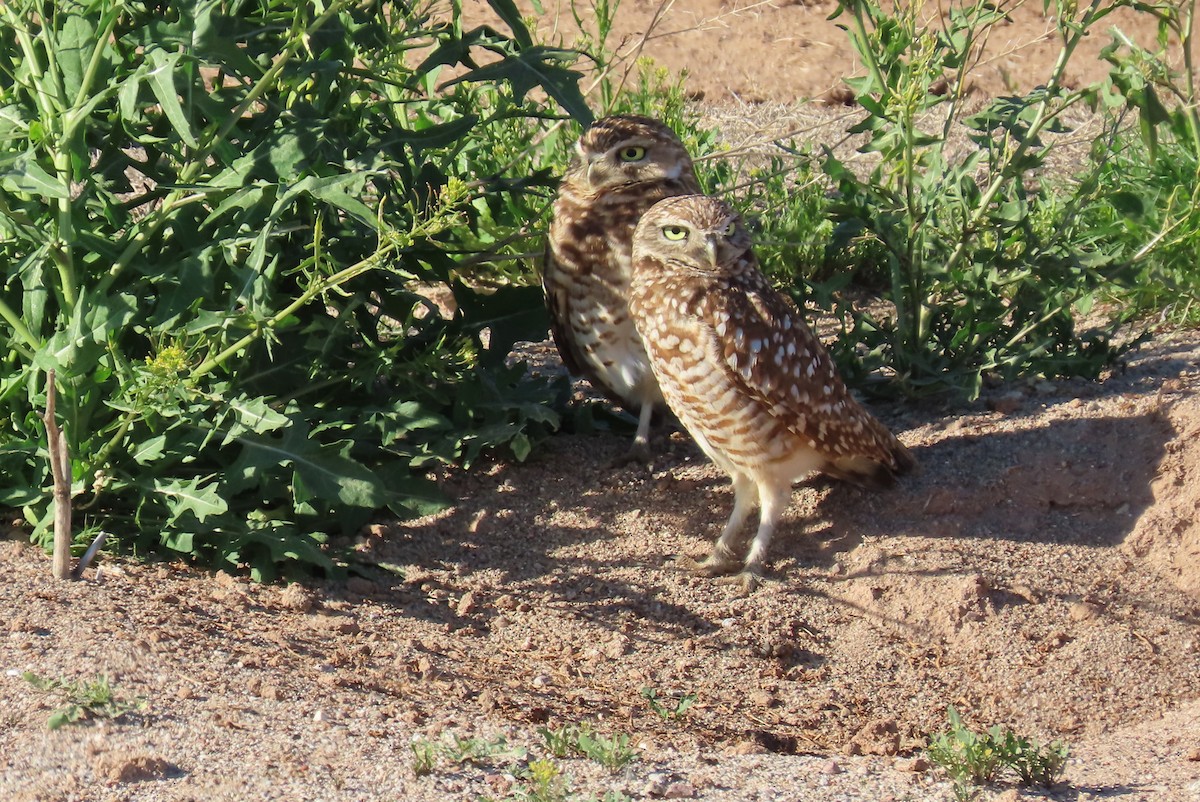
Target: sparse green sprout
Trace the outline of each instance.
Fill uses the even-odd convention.
[[[450,732],[441,742],[424,739],[414,740],[410,745],[413,755],[413,772],[418,776],[425,776],[433,772],[442,761],[457,764],[479,764],[496,757],[518,760],[525,758],[525,750],[509,746],[506,738],[499,736],[491,740],[471,737],[465,738]]]
[[[682,718],[697,700],[697,693],[686,693],[672,705],[665,704],[660,700],[656,689],[646,685],[641,690],[641,696],[646,699],[651,710],[661,718],[665,720],[677,720]]]
[[[1004,763],[1018,775],[1020,784],[1026,786],[1038,785],[1048,787],[1055,785],[1061,779],[1069,752],[1069,745],[1057,739],[1043,746],[1037,740],[1029,739],[1017,735],[1010,731],[1006,731],[1003,745]]]
[[[552,755],[559,758],[579,755],[591,759],[614,772],[637,758],[637,753],[630,745],[630,739],[628,735],[607,736],[599,734],[588,724],[576,725],[571,724],[556,730],[543,727],[538,730]]]
[[[417,777],[426,776],[432,773],[438,762],[439,749],[437,744],[426,739],[418,739],[411,742],[410,747],[413,754],[413,772]]]
[[[99,675],[96,679],[74,682],[58,679],[46,679],[27,671],[21,677],[41,692],[60,696],[65,704],[54,710],[47,721],[48,728],[54,730],[66,725],[99,718],[117,720],[130,712],[144,710],[146,702],[140,699],[129,701],[116,697],[107,675]]]
[[[614,736],[605,736],[589,731],[580,731],[578,739],[578,748],[587,757],[614,772],[622,768],[627,764],[637,758],[637,753],[630,745],[630,737],[625,734]]]
[[[568,725],[554,730],[547,727],[539,728],[538,732],[542,735],[546,747],[553,756],[563,758],[572,755],[575,751],[575,744],[579,728],[575,725]]]

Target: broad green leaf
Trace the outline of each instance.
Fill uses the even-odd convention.
[[[245,432],[251,432],[259,434],[277,430],[287,425],[289,421],[288,416],[271,407],[265,398],[247,398],[243,396],[228,401],[228,405],[234,413],[235,425],[228,430],[223,444],[227,444]]]
[[[320,444],[309,439],[304,421],[293,420],[278,438],[249,433],[232,439],[243,448],[228,473],[234,489],[252,486],[258,481],[257,474],[263,471],[277,471],[279,467],[290,467],[296,500],[303,503],[315,498],[328,502],[375,509],[384,506],[389,500],[389,495],[375,474],[360,463],[341,454],[337,446]]]
[[[185,144],[194,148],[198,146],[198,142],[185,115],[174,80],[174,73],[183,54],[177,53],[169,54],[158,48],[153,48],[146,54],[152,69],[148,75],[148,82],[154,95],[161,105],[163,110],[173,129]]]
[[[521,48],[528,48],[533,46],[531,35],[520,12],[511,0],[488,0],[488,3],[496,13],[509,27],[513,34],[514,39]]]
[[[168,524],[174,524],[182,515],[191,512],[201,524],[210,516],[221,515],[228,511],[228,505],[219,492],[219,483],[198,478],[187,480],[153,478],[151,482],[154,492],[163,497],[169,509]]]
[[[374,211],[360,200],[367,175],[361,173],[321,177],[307,177],[292,185],[280,196],[271,212],[272,217],[280,217],[299,195],[308,194],[346,212],[373,229],[377,223],[377,217]]]
[[[96,43],[97,37],[95,22],[83,13],[83,7],[74,3],[62,3],[58,10],[58,16],[61,23],[61,30],[56,38],[54,58],[61,74],[62,86],[66,100],[71,103],[76,99],[82,86],[85,69]]]
[[[12,192],[28,194],[49,200],[61,200],[70,198],[70,192],[65,182],[49,173],[40,166],[33,151],[8,159],[0,158],[0,188]]]
[[[129,453],[134,462],[140,465],[149,465],[162,458],[167,439],[164,433],[137,444]]]
[[[578,83],[583,74],[561,65],[574,63],[578,57],[578,52],[543,46],[535,46],[509,55],[501,61],[475,69],[447,83],[447,87],[464,82],[484,83],[502,81],[509,81],[517,97],[522,100],[534,87],[540,87],[580,124],[586,126],[593,122],[594,116],[581,93]]]

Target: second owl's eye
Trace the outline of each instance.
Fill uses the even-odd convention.
[[[647,148],[639,146],[629,146],[621,149],[618,154],[621,161],[629,163],[636,162],[645,158]]]
[[[686,239],[688,235],[688,230],[684,227],[676,225],[669,225],[662,228],[663,235],[667,240],[674,241],[682,241]]]
[[[736,229],[736,221],[731,221],[725,228],[723,231],[723,235],[727,237],[731,236],[735,233]]]

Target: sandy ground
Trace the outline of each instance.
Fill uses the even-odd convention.
[[[753,104],[825,97],[846,78],[864,75],[865,69],[841,27],[847,19],[829,20],[838,4],[833,0],[622,0],[607,45],[626,63],[646,55],[675,74],[686,72],[688,93],[694,98],[717,104]],[[1042,2],[997,2],[1008,14],[1008,21],[993,28],[968,82],[970,90],[984,97],[1026,92],[1047,81],[1062,47],[1054,22],[1054,3],[1045,11]],[[1112,43],[1115,30],[1144,47],[1155,49],[1157,22],[1148,15],[1122,8],[1099,20],[1074,54],[1063,77],[1066,86],[1082,86],[1106,77],[1110,66],[1099,57],[1102,49]],[[531,0],[518,0],[517,7],[532,21],[542,40],[576,47],[581,27],[594,39],[598,29],[589,3],[575,3],[583,26],[577,25],[569,3],[543,2],[544,13],[535,13]],[[919,4],[932,29],[940,28],[939,11],[965,5],[960,0]],[[468,21],[494,22],[485,0],[464,0],[463,9]],[[1181,50],[1177,46],[1171,51],[1174,64],[1181,64]]]
[[[530,799],[530,762],[549,755],[544,730],[584,724],[600,738],[627,736],[632,761],[614,771],[584,757],[553,758],[573,799],[848,800],[950,800],[951,787],[920,751],[954,704],[974,728],[1001,724],[1027,735],[1072,745],[1064,784],[1045,792],[1000,785],[982,791],[981,800],[1200,800],[1200,334],[1162,331],[1103,382],[1031,382],[994,389],[970,406],[886,405],[873,408],[913,450],[922,468],[889,493],[873,495],[818,479],[801,485],[771,553],[769,585],[749,598],[680,569],[676,555],[702,556],[730,511],[728,484],[681,432],[658,430],[652,467],[607,467],[627,447],[628,433],[559,436],[523,465],[498,464],[444,481],[460,504],[438,516],[402,523],[383,520],[363,531],[357,549],[376,568],[342,583],[264,587],[175,565],[105,562],[82,583],[54,583],[45,557],[15,534],[0,544],[0,800],[423,800]],[[826,7],[782,2],[742,10],[723,4],[720,21],[650,43],[663,64],[691,67],[693,93],[725,105],[819,95],[854,65],[827,38]],[[62,701],[34,690],[21,673],[77,681],[108,674],[118,697],[141,705],[121,718],[49,731],[45,719]],[[642,693],[650,688],[669,709],[686,697],[695,703],[678,717],[656,714]],[[441,744],[428,773],[419,771],[413,748]],[[630,33],[653,5],[626,0]],[[717,3],[701,0],[688,11],[712,16]]]
[[[559,761],[579,794],[712,799],[950,799],[949,786],[919,759],[928,733],[942,729],[946,704],[955,704],[974,727],[1004,724],[1028,736],[1069,740],[1073,754],[1056,799],[1195,800],[1200,797],[1200,536],[1195,514],[1200,486],[1200,335],[1162,335],[1106,382],[1039,383],[997,389],[969,408],[875,407],[913,450],[923,469],[890,493],[875,495],[818,480],[801,486],[773,549],[769,585],[749,598],[676,567],[674,555],[703,555],[730,506],[728,484],[681,433],[659,430],[653,469],[606,467],[626,446],[626,434],[562,435],[523,466],[503,465],[446,480],[462,503],[438,516],[404,523],[382,522],[362,532],[363,558],[396,568],[330,585],[269,587],[174,566],[109,563],[83,583],[54,583],[44,555],[17,539],[0,543],[6,634],[0,641],[0,798],[17,800],[434,799],[514,798],[521,768],[546,751],[539,729],[585,723],[601,735],[629,737],[638,759],[614,774],[583,758]],[[27,670],[45,678],[86,679],[107,673],[119,697],[146,705],[118,721],[46,731],[45,719],[60,702],[36,692],[19,675]],[[411,745],[456,737],[526,749],[462,763],[444,756],[429,775],[415,776]],[[676,719],[656,715],[641,693],[651,687],[669,708],[692,693],[696,703]],[[1000,786],[981,798],[1012,800],[1032,793]]]

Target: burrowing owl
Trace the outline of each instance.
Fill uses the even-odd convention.
[[[904,446],[848,393],[832,361],[791,301],[774,290],[758,267],[749,236],[735,211],[722,201],[701,195],[662,200],[643,216],[634,234],[631,311],[666,402],[706,454],[732,478],[735,495],[733,511],[710,556],[694,567],[710,575],[735,574],[748,592],[760,582],[770,537],[789,500],[793,482],[816,470],[872,488],[890,485],[894,476],[911,468],[915,462]],[[761,505],[760,524],[743,564],[734,554],[737,536],[756,502]]]
[[[688,154],[673,130],[654,119],[625,115],[604,118],[592,125],[580,138],[554,204],[542,278],[550,314],[554,341],[570,373],[583,376],[613,400],[640,414],[638,428],[629,456],[645,461],[649,459],[648,434],[653,407],[663,400],[629,312],[628,299],[631,276],[631,240],[636,223],[648,208],[665,197],[701,192]]]

